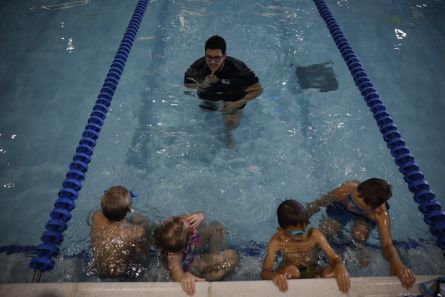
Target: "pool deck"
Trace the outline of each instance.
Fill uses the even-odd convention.
[[[197,283],[196,297],[245,297],[298,296],[306,297],[325,296],[361,296],[365,297],[402,296],[417,296],[419,292],[416,285],[410,290],[403,289],[396,277],[358,277],[351,279],[352,288],[348,294],[343,294],[338,291],[335,279],[316,279],[294,280],[289,281],[289,290],[285,293],[280,293],[271,281],[238,281],[216,282],[203,282]],[[0,284],[0,297],[60,297],[64,296],[75,297],[148,297],[162,297],[187,296],[182,290],[179,283],[167,282],[92,282],[88,283],[44,283],[34,284],[28,283]],[[417,276],[417,283],[431,280],[436,276]]]

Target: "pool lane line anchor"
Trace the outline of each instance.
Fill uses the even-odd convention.
[[[32,282],[39,282],[43,272],[53,270],[55,263],[53,258],[59,255],[60,251],[59,246],[63,239],[63,232],[66,230],[68,221],[71,219],[71,212],[75,207],[75,200],[78,198],[79,192],[82,188],[82,183],[85,179],[89,164],[98,138],[109,109],[112,99],[138,31],[148,4],[149,0],[139,0],[116,54],[111,65],[89,118],[87,124],[77,147],[76,152],[70,165],[61,189],[58,193],[58,197],[54,204],[54,208],[50,214],[50,220],[46,223],[44,232],[41,237],[42,243],[36,247],[35,252],[36,256],[32,258],[29,265],[34,271]]]
[[[325,22],[338,48],[346,63],[356,85],[360,91],[372,113],[382,134],[387,146],[406,182],[410,191],[414,194],[414,199],[418,205],[418,209],[423,213],[425,222],[430,226],[430,233],[437,238],[436,245],[445,252],[445,212],[442,210],[440,202],[435,199],[435,194],[430,188],[413,156],[408,149],[397,128],[372,84],[346,38],[326,4],[324,0],[313,0],[321,16]]]

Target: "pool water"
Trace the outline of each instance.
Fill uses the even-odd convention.
[[[439,274],[445,271],[443,258],[397,168],[323,21],[311,1],[157,1],[150,2],[94,153],[94,157],[67,231],[55,271],[45,274],[44,281],[89,281],[98,279],[88,268],[89,227],[86,222],[91,209],[97,208],[104,189],[120,183],[140,194],[133,208],[154,222],[170,216],[196,210],[203,210],[210,220],[218,220],[230,230],[229,244],[242,252],[241,266],[231,279],[258,279],[265,245],[277,227],[276,206],[289,196],[306,203],[348,180],[382,176],[394,186],[391,201],[392,233],[403,261],[419,274]],[[99,0],[69,1],[26,1],[2,1],[0,32],[2,38],[0,76],[0,175],[1,227],[0,247],[37,245],[87,119],[137,1]],[[444,66],[445,38],[443,22],[444,1],[387,1],[344,0],[327,2],[376,88],[439,200],[443,202],[445,168],[442,114],[445,110]],[[257,74],[264,89],[263,94],[245,107],[240,126],[233,131],[234,148],[227,147],[221,113],[201,111],[198,99],[182,86],[184,72],[191,63],[203,55],[205,40],[213,34],[223,35],[228,44],[228,55],[241,59]],[[303,89],[296,78],[297,67],[326,63],[336,75],[339,89],[326,92],[315,89]],[[388,268],[378,249],[378,234],[374,231],[366,246],[374,261],[363,270],[357,266],[357,252],[347,247],[335,246],[345,259],[352,275],[387,275]],[[2,282],[28,281],[28,254],[1,255],[8,264],[0,276]],[[167,274],[154,256],[143,280],[167,280]]]

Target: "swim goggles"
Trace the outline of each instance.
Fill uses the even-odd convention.
[[[303,229],[305,230],[288,230],[287,233],[292,236],[298,237],[303,235],[307,233],[308,230],[312,227],[311,224],[309,224]]]

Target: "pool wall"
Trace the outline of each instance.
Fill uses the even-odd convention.
[[[409,291],[402,288],[399,281],[396,277],[360,277],[351,279],[352,286],[350,292],[346,295],[338,291],[335,279],[316,279],[294,280],[289,281],[289,290],[285,293],[280,293],[271,281],[202,282],[197,283],[196,297],[206,297],[241,296],[246,297],[253,296],[258,297],[269,296],[303,296],[307,297],[316,296],[407,296],[416,296],[419,292],[416,285]],[[93,296],[98,297],[112,297],[116,296],[137,297],[147,296],[156,297],[187,296],[182,290],[179,283],[167,282],[152,282],[138,283],[116,282],[108,282],[106,283],[52,283],[30,284],[6,284],[0,285],[0,296],[17,297],[27,296],[31,297],[44,296],[56,297],[60,296],[81,297]],[[433,279],[435,276],[418,276],[417,281],[421,282]]]

